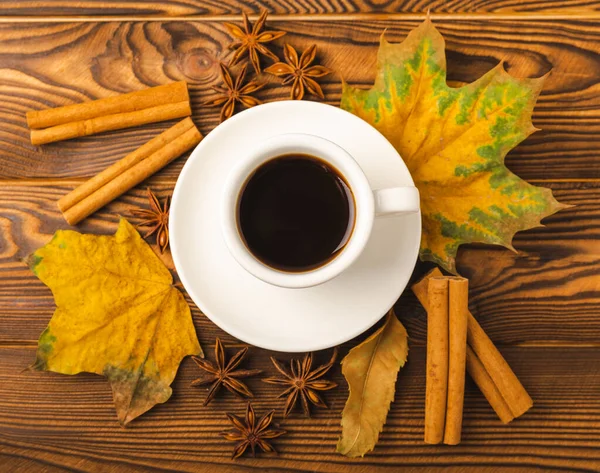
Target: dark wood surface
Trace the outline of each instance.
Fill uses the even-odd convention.
[[[189,385],[196,373],[192,362],[186,359],[174,384],[174,396],[166,404],[158,406],[125,429],[116,427],[109,386],[100,377],[93,375],[65,377],[47,373],[24,375],[18,374],[31,351],[27,348],[4,348],[0,364],[3,380],[0,391],[4,413],[0,420],[3,431],[0,458],[13,466],[23,465],[33,471],[46,465],[80,471],[125,471],[133,468],[160,471],[318,471],[322,472],[417,471],[508,471],[526,471],[538,467],[568,472],[597,471],[600,426],[595,418],[600,410],[600,352],[593,348],[572,348],[512,347],[503,349],[506,358],[526,384],[536,403],[526,416],[508,426],[501,425],[495,414],[469,379],[466,391],[463,441],[458,447],[428,446],[423,443],[425,348],[412,347],[408,363],[399,378],[396,398],[380,441],[375,451],[363,459],[349,460],[333,453],[339,432],[339,415],[346,398],[345,389],[337,389],[327,394],[330,410],[313,410],[313,418],[292,417],[283,424],[290,433],[275,442],[280,451],[279,457],[245,458],[236,462],[229,461],[231,446],[220,439],[217,433],[226,428],[223,411],[241,411],[240,402],[229,396],[222,397],[206,408],[201,406],[202,395]],[[249,383],[257,398],[255,406],[259,412],[281,405],[270,386],[252,379]],[[268,370],[268,359],[255,348],[250,356],[254,366]],[[343,380],[336,366],[336,381]]]
[[[228,58],[230,37],[220,21],[74,22],[0,23],[0,81],[0,119],[5,125],[0,130],[0,149],[4,158],[0,163],[0,177],[57,178],[91,176],[113,161],[118,154],[133,150],[165,128],[165,124],[150,125],[142,128],[37,147],[30,145],[24,116],[27,110],[67,104],[176,80],[186,80],[190,85],[195,121],[205,134],[218,123],[219,109],[203,107],[202,103],[211,95],[211,86],[219,84],[218,61]],[[541,129],[508,155],[507,165],[525,179],[600,178],[600,113],[598,109],[600,90],[600,22],[596,20],[520,20],[518,33],[513,19],[464,20],[451,18],[436,21],[436,25],[445,36],[448,50],[448,79],[456,85],[472,82],[503,60],[509,73],[522,77],[537,77],[550,72],[534,114],[534,124]],[[421,21],[398,18],[385,20],[335,20],[331,24],[317,16],[308,21],[271,21],[271,26],[295,33],[289,37],[299,49],[316,42],[320,61],[337,72],[323,80],[327,102],[338,105],[341,92],[340,77],[353,84],[364,85],[372,84],[379,38],[384,28],[389,41],[399,41]],[[289,97],[289,89],[280,87],[272,79],[267,89],[259,95],[266,101]],[[160,175],[176,178],[184,161],[180,160]]]
[[[600,471],[600,58],[600,4],[596,1],[536,1],[486,0],[477,1],[251,0],[89,1],[7,1],[0,3],[0,471],[201,471],[435,472]],[[56,208],[57,198],[170,125],[165,123],[38,147],[29,145],[24,115],[27,110],[67,104],[176,80],[189,82],[196,124],[206,134],[216,125],[219,111],[201,106],[218,80],[218,61],[226,57],[229,38],[221,21],[237,19],[240,10],[256,12],[263,6],[275,14],[270,25],[289,32],[287,39],[300,48],[316,42],[321,62],[339,73],[323,81],[327,103],[339,104],[341,74],[350,84],[372,84],[379,35],[386,27],[388,39],[398,41],[420,22],[427,7],[447,42],[449,80],[456,85],[474,80],[502,60],[511,74],[532,78],[551,71],[534,114],[534,124],[541,129],[509,154],[506,164],[523,178],[553,189],[559,201],[576,206],[544,220],[545,227],[519,233],[514,242],[517,253],[490,246],[468,246],[459,252],[459,270],[471,280],[471,310],[503,352],[536,402],[532,411],[504,427],[470,380],[467,387],[463,443],[457,447],[434,447],[423,444],[425,314],[408,290],[395,306],[411,337],[409,361],[399,378],[396,397],[377,448],[364,459],[348,459],[335,453],[341,411],[348,391],[337,365],[333,373],[341,387],[325,394],[330,410],[315,410],[311,420],[295,416],[282,423],[290,434],[275,441],[280,456],[229,461],[230,446],[216,434],[227,427],[223,411],[241,412],[244,404],[226,395],[207,408],[201,406],[204,393],[188,386],[198,371],[186,359],[175,382],[173,399],[135,420],[127,430],[118,426],[107,382],[95,375],[66,376],[23,371],[33,360],[37,338],[54,312],[52,293],[33,276],[21,260],[48,240],[57,228],[69,228]],[[84,232],[113,233],[120,215],[143,202],[147,183],[163,196],[172,190],[185,156],[78,226]],[[210,357],[216,335],[235,348],[241,344],[219,330],[191,304],[200,341]],[[275,387],[251,380],[258,411],[280,406]],[[269,352],[254,348],[247,365],[269,371]],[[288,91],[271,82],[260,98],[267,100],[286,99]],[[363,337],[343,345],[342,355]],[[415,278],[430,266],[419,264]],[[329,353],[316,354],[323,362]]]
[[[168,0],[157,0],[89,0],[85,1],[61,0],[4,0],[0,8],[0,15],[15,16],[43,16],[52,15],[75,16],[87,15],[120,16],[134,15],[155,16],[217,15],[238,14],[240,10],[259,14],[261,9],[266,9],[276,15],[303,14],[412,13],[421,14],[429,9],[432,13],[481,13],[512,14],[516,13],[553,15],[558,14],[585,15],[600,12],[600,7],[595,0],[543,0],[529,1],[507,0],[326,0]]]

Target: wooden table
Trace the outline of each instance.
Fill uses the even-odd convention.
[[[600,471],[600,16],[600,3],[592,0],[480,0],[288,0],[134,0],[128,1],[8,0],[0,8],[0,472],[67,471],[179,471],[200,472],[283,471],[360,472],[375,471],[478,472],[557,470],[567,472]],[[68,228],[56,207],[57,198],[169,126],[163,123],[40,147],[29,145],[25,111],[73,103],[177,80],[189,82],[196,124],[207,134],[218,122],[218,111],[200,106],[219,79],[217,62],[228,54],[229,35],[221,22],[239,20],[241,10],[256,14],[262,5],[271,12],[270,25],[289,32],[288,39],[301,49],[316,41],[321,62],[338,72],[351,84],[369,85],[373,81],[378,37],[385,28],[390,41],[399,41],[422,20],[429,7],[434,21],[447,40],[448,78],[454,84],[470,83],[502,60],[511,75],[534,78],[550,72],[532,120],[541,129],[507,156],[507,165],[522,178],[552,189],[559,200],[575,206],[545,220],[546,227],[521,233],[513,240],[518,253],[490,246],[470,246],[461,249],[458,269],[471,280],[471,310],[500,348],[536,402],[532,411],[505,427],[470,380],[467,387],[463,441],[458,447],[434,447],[423,444],[425,340],[425,313],[408,291],[400,300],[396,310],[411,334],[409,361],[398,382],[396,398],[376,450],[363,459],[348,459],[335,453],[340,416],[348,392],[338,365],[333,376],[342,386],[326,395],[330,410],[315,410],[312,420],[295,415],[283,424],[290,434],[276,441],[280,456],[230,461],[231,446],[217,435],[228,426],[223,411],[242,411],[243,403],[226,394],[205,409],[201,404],[204,393],[189,386],[198,373],[191,360],[185,360],[175,381],[173,398],[122,429],[117,422],[108,384],[98,375],[63,376],[51,373],[22,371],[33,361],[37,339],[55,310],[51,293],[21,261],[60,228]],[[145,183],[164,196],[173,188],[185,157],[79,225],[83,232],[114,233],[119,214],[144,203]],[[210,357],[216,335],[232,347],[241,346],[192,307],[200,341]],[[256,379],[250,381],[258,411],[281,406],[275,399],[276,390]],[[338,76],[323,81],[327,102],[338,105],[341,91]],[[248,365],[270,371],[269,352],[253,348]],[[267,101],[285,97],[286,91],[272,86],[260,96]],[[343,345],[344,353],[361,339]],[[329,353],[318,353],[318,360],[325,360]]]

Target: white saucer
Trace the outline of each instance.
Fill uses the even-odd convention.
[[[421,227],[420,213],[397,217],[377,218],[368,244],[362,255],[345,273],[319,286],[303,289],[287,289],[273,286],[256,278],[244,270],[230,254],[222,236],[219,217],[219,201],[225,180],[235,161],[259,141],[284,133],[306,133],[321,136],[343,147],[357,160],[374,189],[414,184],[404,163],[392,145],[375,129],[359,118],[336,107],[310,101],[281,101],[255,107],[237,114],[213,130],[194,150],[181,172],[174,191],[170,214],[170,244],[174,262],[180,279],[194,302],[216,325],[244,342],[271,350],[290,352],[312,351],[332,347],[359,335],[378,321],[398,299],[411,276],[419,250]]]

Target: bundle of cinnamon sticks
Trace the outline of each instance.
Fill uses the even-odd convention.
[[[452,445],[460,443],[461,434],[464,393],[465,369],[471,376],[503,423],[507,423],[523,414],[533,405],[533,401],[505,360],[468,309],[468,282],[465,278],[445,277],[436,268],[411,288],[428,313],[426,396],[425,442],[435,444],[443,442]]]
[[[102,132],[127,128],[140,125],[190,116],[191,110],[187,85],[185,81],[180,81],[139,91],[72,105],[38,111],[31,111],[26,113],[27,123],[31,131],[30,139],[32,144],[38,145],[90,135]]]
[[[58,206],[67,222],[74,225],[152,175],[189,149],[197,145],[203,137],[189,117],[188,117],[149,141],[139,148],[70,192],[58,201]]]

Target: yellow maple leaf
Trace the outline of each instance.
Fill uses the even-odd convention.
[[[421,259],[435,262],[450,272],[456,273],[455,259],[459,244],[474,242],[502,245],[513,250],[511,242],[515,232],[539,226],[541,219],[565,207],[553,198],[551,190],[530,185],[509,171],[503,164],[507,152],[536,130],[531,123],[531,113],[545,79],[517,79],[510,76],[500,64],[475,82],[459,88],[449,87],[446,82],[445,44],[442,36],[428,18],[400,44],[390,44],[382,37],[378,55],[378,67],[374,86],[368,90],[359,90],[344,84],[341,107],[364,119],[380,131],[395,147],[407,165],[420,192],[423,227],[420,255]]]
[[[189,308],[183,296],[172,284],[171,274],[133,227],[125,219],[121,219],[117,232],[111,236],[89,235],[67,230],[57,230],[52,240],[29,257],[29,265],[39,279],[52,290],[57,307],[48,326],[40,337],[34,368],[72,375],[83,371],[105,375],[110,383],[119,421],[126,424],[158,403],[166,402],[172,394],[171,384],[181,361],[186,355],[202,355]]]

